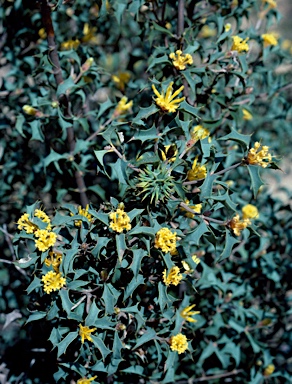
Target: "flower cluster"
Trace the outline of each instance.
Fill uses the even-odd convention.
[[[175,99],[184,88],[184,86],[182,86],[177,90],[173,93],[173,82],[171,82],[168,87],[165,95],[163,91],[162,91],[161,95],[157,90],[155,86],[156,85],[152,85],[152,88],[157,98],[154,99],[156,103],[163,111],[170,112],[174,112],[178,109],[179,105],[179,103],[183,101],[186,97],[180,97],[182,98]]]
[[[131,229],[130,218],[124,211],[123,208],[118,208],[115,212],[111,212],[109,215],[110,219],[112,220],[109,226],[110,228],[119,233],[123,232],[123,230],[129,231]]]
[[[62,261],[62,254],[58,252],[55,252],[51,251],[48,256],[45,260],[44,262],[47,267],[48,267],[52,266],[55,272],[59,272],[59,267]]]
[[[248,38],[244,39],[238,36],[232,36],[233,42],[233,44],[231,48],[231,51],[236,51],[240,53],[243,52],[247,52],[249,49],[249,47],[247,43]]]
[[[167,227],[163,227],[156,233],[155,242],[155,248],[159,248],[165,253],[174,251],[176,248],[176,232],[172,233]]]
[[[188,346],[188,342],[186,336],[181,333],[171,337],[170,343],[170,347],[172,351],[177,351],[179,355],[180,354],[183,353],[187,350]]]
[[[180,274],[180,270],[179,267],[175,266],[171,268],[169,274],[167,274],[167,270],[165,269],[163,272],[163,281],[167,286],[171,285],[175,285],[176,286],[180,283],[183,278],[183,276],[184,275]]]
[[[278,41],[275,35],[276,34],[270,33],[266,34],[262,34],[261,36],[264,42],[264,47],[270,46],[270,45],[274,46],[278,45]]]
[[[118,103],[114,111],[114,112],[113,116],[116,117],[121,116],[119,115],[125,114],[132,108],[133,102],[134,101],[129,101],[128,103],[128,98],[125,96],[124,95]]]
[[[51,231],[52,228],[50,219],[45,212],[39,209],[36,209],[31,220],[28,213],[24,213],[17,222],[19,230],[24,230],[26,233],[31,234],[33,233],[36,238],[35,243],[36,248],[43,252],[47,250],[55,244],[57,239],[57,234]],[[40,229],[38,225],[32,221],[35,216],[42,221],[42,223],[46,224],[46,229]]]
[[[192,140],[196,141],[202,140],[207,137],[209,137],[208,141],[210,142],[211,141],[210,134],[209,130],[201,125],[198,125],[194,127],[191,133],[191,136]]]
[[[94,376],[89,379],[85,378],[85,377],[78,380],[77,383],[78,384],[89,384],[96,379],[97,376]]]
[[[192,310],[196,305],[197,304],[193,304],[181,310],[180,314],[186,321],[191,322],[196,322],[198,321],[194,319],[190,316],[193,316],[200,313],[200,311],[192,311]]]
[[[246,109],[242,109],[243,117],[244,120],[248,121],[253,119],[253,117],[251,113],[247,110]]]
[[[59,290],[64,286],[66,285],[66,280],[64,277],[63,278],[61,273],[57,273],[53,271],[49,271],[47,274],[42,277],[42,281],[44,284],[44,289],[45,293],[49,294],[53,291],[55,291]]]
[[[198,163],[197,164],[198,159],[198,155],[193,162],[192,169],[187,172],[187,179],[190,181],[198,180],[203,179],[205,178],[207,174],[207,170],[205,166]]]
[[[255,142],[254,147],[250,149],[248,154],[247,157],[247,163],[250,164],[254,165],[258,165],[264,168],[265,168],[270,164],[272,160],[272,156],[269,152],[269,147],[267,146],[262,146],[260,142]]]
[[[91,336],[91,332],[92,333],[98,328],[91,328],[91,329],[87,326],[82,326],[82,324],[79,324],[79,336],[80,334],[82,345],[86,339],[87,340],[91,342],[93,342],[93,340]]]
[[[276,0],[262,0],[262,2],[269,5],[269,8],[273,9],[277,7],[277,5]]]
[[[87,203],[86,208],[83,209],[80,205],[78,208],[78,215],[84,216],[91,224],[94,220],[91,214],[89,214],[88,209],[89,211],[89,206]],[[82,224],[82,220],[75,220],[75,226],[76,226],[80,227]],[[74,216],[73,212],[72,214],[71,212],[71,216]]]
[[[200,214],[202,210],[202,204],[198,204],[192,205],[188,204],[191,202],[189,200],[185,200],[185,204],[189,206],[189,208],[193,210],[196,213]],[[181,207],[182,210],[187,212],[186,213],[185,216],[192,219],[193,218],[195,217],[195,214],[188,211],[183,207]]]
[[[181,50],[178,50],[174,53],[173,51],[169,56],[171,60],[172,58],[172,62],[174,67],[179,70],[183,70],[185,69],[187,64],[191,65],[192,63],[193,65],[193,59],[191,55],[189,54],[183,54]]]
[[[251,224],[251,219],[255,219],[259,217],[258,209],[254,206],[251,204],[246,204],[242,209],[243,218],[242,220],[240,219],[239,214],[236,214],[229,223],[230,228],[231,228],[236,236],[239,236],[242,230],[246,228],[247,226]]]
[[[164,146],[164,151],[161,150],[161,156],[163,161],[169,160],[167,161],[171,162],[174,162],[176,159],[178,152],[177,147],[173,144],[168,145]]]
[[[273,364],[269,364],[265,369],[264,372],[264,376],[268,376],[272,375],[275,370],[275,366]]]
[[[112,75],[112,79],[115,84],[116,84],[117,88],[121,90],[122,91],[124,91],[125,87],[125,86],[129,81],[131,77],[131,74],[128,72],[118,72],[118,74],[116,75]]]
[[[247,204],[242,208],[243,218],[245,220],[253,219],[257,219],[259,217],[259,213],[257,207],[251,204]]]

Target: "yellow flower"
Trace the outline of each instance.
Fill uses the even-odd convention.
[[[210,136],[210,133],[208,129],[203,127],[202,125],[198,125],[194,127],[191,133],[191,136],[192,140],[198,141]],[[210,139],[209,142],[211,141],[211,138],[208,139]]]
[[[94,381],[97,376],[95,376],[89,379],[85,378],[83,378],[78,380],[77,383],[78,384],[90,384],[90,382]]]
[[[278,45],[278,41],[275,35],[276,34],[269,33],[271,34],[262,34],[261,36],[264,42],[264,47],[266,47],[270,45],[274,46]]]
[[[118,72],[118,74],[116,75],[112,75],[112,79],[116,85],[118,89],[119,89],[124,92],[125,86],[129,81],[131,77],[131,74],[128,72]]]
[[[198,265],[200,263],[200,259],[194,254],[192,257],[192,260]]]
[[[184,275],[180,274],[180,270],[179,267],[176,266],[171,268],[169,273],[167,276],[167,272],[166,268],[163,272],[163,281],[167,286],[172,285],[173,285],[177,286],[183,278],[183,276]]]
[[[200,313],[200,311],[192,311],[192,307],[193,309],[196,305],[197,304],[193,304],[183,309],[180,313],[181,317],[183,317],[186,321],[193,322],[197,322],[197,320],[193,319],[191,316],[195,315]]]
[[[244,230],[248,225],[250,223],[249,220],[240,220],[239,216],[237,213],[232,219],[229,224],[230,227],[233,231],[236,236],[239,236],[242,230]]]
[[[246,204],[242,209],[243,217],[244,221],[246,219],[255,219],[259,217],[259,213],[257,207],[251,204]]]
[[[183,70],[185,69],[187,64],[191,65],[192,63],[193,65],[193,59],[191,55],[189,54],[183,54],[181,50],[177,50],[175,53],[173,52],[169,54],[170,59],[172,59],[174,67],[179,70]]]
[[[154,248],[159,248],[165,253],[174,251],[176,248],[176,232],[172,233],[167,227],[162,227],[156,234]]]
[[[189,202],[190,204],[189,200],[185,200],[185,204],[186,204],[196,213],[200,214],[202,209],[202,204],[189,205]],[[187,211],[185,208],[181,207],[182,210],[185,211],[186,211],[186,217],[191,218],[191,219],[195,217],[195,214],[192,213]]]
[[[47,231],[49,230],[45,230],[37,229],[34,234],[38,239],[35,240],[35,246],[42,252],[44,252],[56,243],[57,236],[58,235],[53,232]]]
[[[253,119],[253,117],[251,113],[247,110],[246,109],[242,109],[243,117],[244,120],[248,121]]]
[[[164,161],[168,160],[170,162],[174,162],[176,159],[176,155],[177,157],[178,152],[177,148],[175,144],[171,144],[171,145],[164,146],[164,151],[160,150],[162,159]]]
[[[79,324],[79,329],[80,327],[79,334],[81,336],[81,340],[82,344],[83,344],[85,340],[89,340],[89,341],[93,342],[92,338],[90,334],[96,330],[98,328],[94,328],[90,329],[90,328],[86,326],[81,326],[83,325]]]
[[[163,90],[161,94],[158,92],[154,84],[153,83],[152,88],[157,98],[154,98],[154,99],[156,103],[163,111],[170,112],[175,112],[179,106],[179,103],[183,101],[186,97],[182,97],[178,99],[175,99],[184,88],[184,86],[182,86],[177,90],[173,93],[173,82],[171,82],[168,87],[165,96]]]
[[[46,40],[47,35],[45,29],[46,28],[41,28],[38,32],[39,37],[44,40],[45,38]]]
[[[225,26],[225,32],[229,32],[229,31],[231,28],[232,27],[230,23],[227,23]]]
[[[188,342],[186,336],[181,333],[180,333],[175,336],[172,336],[170,342],[171,342],[170,347],[172,351],[177,351],[179,355],[180,354],[183,353],[187,350],[188,346]]]
[[[49,271],[47,274],[42,277],[42,281],[44,284],[44,289],[45,293],[49,294],[53,291],[55,291],[59,290],[66,284],[66,280],[62,275],[61,273],[57,273],[53,271]]]
[[[216,33],[217,35],[216,29],[211,28],[209,25],[204,25],[201,30],[199,34],[199,37],[203,38],[207,38],[211,37],[216,36]]]
[[[249,49],[249,47],[247,43],[248,38],[247,37],[244,41],[241,37],[237,36],[232,36],[233,42],[233,44],[231,48],[232,51],[238,51],[240,53],[244,51],[248,51]]]
[[[96,44],[94,45],[98,44],[98,40],[97,36],[95,36],[97,29],[96,27],[90,27],[88,23],[86,23],[84,24],[83,33],[82,41],[83,43]]]
[[[90,59],[89,57],[81,67],[81,71],[84,72],[88,71],[93,64],[94,62],[94,60],[91,56]]]
[[[133,102],[134,101],[127,102],[128,100],[129,99],[125,96],[124,95],[118,103],[114,111],[114,117],[116,117],[120,115],[125,114],[132,108]]]
[[[24,213],[17,222],[18,226],[18,229],[21,230],[23,229],[26,233],[30,234],[34,233],[34,232],[38,227],[30,221],[29,222],[29,217],[28,213]]]
[[[254,147],[250,149],[247,158],[247,163],[249,164],[258,165],[264,168],[265,168],[270,164],[272,160],[272,156],[269,152],[269,147],[267,146],[262,146],[259,142],[255,142]]]
[[[115,231],[120,233],[124,231],[123,230],[129,231],[131,229],[130,218],[124,211],[123,209],[119,208],[114,212],[110,212],[109,216],[112,221],[109,226],[109,227]]]
[[[27,114],[27,115],[34,116],[37,114],[38,110],[33,107],[29,105],[24,105],[22,108],[23,112]]]
[[[70,50],[74,49],[75,50],[79,47],[80,43],[81,42],[77,39],[73,40],[71,39],[67,41],[61,43],[61,47],[60,45],[61,50]]]
[[[262,2],[268,4],[270,9],[275,8],[277,7],[276,1],[274,0],[262,0]]]
[[[49,252],[49,256],[46,258],[44,262],[47,267],[49,267],[52,265],[55,272],[59,272],[59,267],[62,261],[62,254],[58,252],[51,252],[53,251]]]
[[[51,221],[48,215],[43,211],[39,209],[36,209],[34,213],[35,214],[33,215],[41,220],[45,223],[46,223],[50,224],[51,222]]]
[[[92,215],[88,213],[89,206],[87,203],[86,208],[83,209],[80,205],[78,208],[78,215],[84,216],[91,224],[94,220],[92,217]],[[76,226],[80,227],[82,223],[82,220],[75,220],[75,226]],[[74,216],[74,214],[72,213],[69,214],[72,216]]]
[[[270,376],[275,370],[275,366],[273,364],[269,364],[265,369],[264,372],[264,376]]]
[[[198,156],[197,156],[194,161],[192,167],[192,169],[188,171],[187,175],[187,179],[190,181],[199,180],[199,179],[203,179],[205,178],[207,174],[207,170],[205,166],[203,165],[197,164]]]

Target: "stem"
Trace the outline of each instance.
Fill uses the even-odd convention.
[[[182,48],[183,42],[184,24],[184,13],[185,7],[184,0],[178,0],[178,18],[177,33],[179,40],[178,45],[179,43],[179,45],[178,49]]]
[[[62,71],[61,68],[57,48],[55,41],[55,34],[53,25],[51,17],[51,9],[46,0],[41,0],[41,12],[43,24],[45,28],[47,36],[47,40],[49,49],[49,55],[50,59],[53,64],[54,68],[53,72],[57,86],[63,83]],[[75,171],[75,178],[78,189],[80,196],[82,206],[85,207],[89,202],[88,198],[86,194],[86,187],[83,176],[83,173],[79,171]],[[67,128],[67,139],[69,150],[71,154],[74,152],[76,143],[75,138],[73,125]],[[62,94],[59,99],[60,105],[64,106],[64,113],[66,116],[70,116],[69,109],[69,101],[67,95]]]
[[[127,162],[127,166],[137,172],[143,172],[138,168],[137,168],[126,160],[124,156],[117,150],[115,146],[111,145],[110,148],[111,149],[116,153],[118,157],[126,162]],[[107,146],[105,149],[109,149]]]
[[[210,175],[217,175],[215,176],[221,175],[225,173],[242,165],[242,162],[238,163],[237,163],[221,171],[214,173],[210,173]],[[189,181],[183,182],[183,185],[191,185],[196,184],[200,181],[205,180],[204,178],[202,179],[195,180],[193,181]]]
[[[99,129],[86,139],[86,141],[90,141],[94,138],[109,124],[113,121],[113,116],[111,117],[102,125],[101,125]]]

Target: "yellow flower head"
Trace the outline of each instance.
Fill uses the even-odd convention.
[[[50,224],[51,222],[51,221],[48,215],[43,211],[39,209],[36,209],[34,212],[34,216],[40,219],[41,220],[45,223],[46,223]]]
[[[267,366],[264,371],[264,376],[270,376],[275,370],[275,366],[272,364],[271,364]]]
[[[247,218],[247,220],[240,220],[239,216],[237,213],[232,219],[229,224],[230,228],[231,228],[236,236],[239,236],[242,230],[243,230],[247,227],[250,222]]]
[[[190,317],[200,313],[200,311],[192,311],[192,307],[193,309],[196,305],[197,304],[193,304],[183,309],[180,313],[181,317],[183,317],[186,321],[193,322],[197,322],[197,320],[193,319],[194,318]]]
[[[264,42],[264,47],[266,47],[270,45],[274,46],[278,45],[278,41],[275,35],[276,34],[270,33],[266,33],[268,34],[262,34],[261,36]]]
[[[38,110],[33,107],[29,105],[24,105],[22,108],[23,112],[27,114],[27,115],[34,116],[37,114]]]
[[[244,221],[246,219],[255,219],[259,217],[259,213],[257,207],[251,204],[246,204],[242,209],[243,217]]]
[[[62,254],[58,252],[51,252],[53,251],[49,252],[49,256],[46,258],[44,262],[47,267],[49,267],[52,265],[55,272],[59,272],[59,267],[62,261]]]
[[[225,32],[229,32],[232,26],[230,23],[226,23],[228,24],[225,24]]]
[[[162,227],[156,234],[154,248],[159,248],[165,253],[174,251],[176,248],[176,232],[172,233],[167,227]]]
[[[90,382],[94,381],[97,376],[95,376],[89,379],[85,378],[83,378],[79,379],[77,382],[77,384],[90,384]]]
[[[243,117],[244,120],[248,121],[253,119],[253,115],[247,110],[246,109],[242,109]]]
[[[91,336],[91,333],[95,331],[98,328],[91,328],[91,329],[87,326],[83,326],[80,324],[79,323],[79,328],[80,328],[79,332],[79,336],[80,334],[82,345],[86,339],[87,340],[93,342],[93,340]]]
[[[116,85],[118,89],[119,89],[124,92],[125,86],[129,81],[131,77],[131,74],[128,72],[118,72],[118,74],[116,75],[112,75],[112,79]]]
[[[80,205],[78,208],[78,215],[84,216],[91,224],[94,220],[91,214],[89,214],[88,209],[89,209],[89,205],[87,203],[86,208],[83,209]],[[75,220],[75,226],[76,226],[80,227],[82,223],[82,220]],[[74,216],[74,214],[72,213],[69,214],[72,216]]]
[[[176,159],[176,155],[177,157],[178,152],[177,148],[175,144],[169,144],[171,145],[164,146],[164,151],[161,150],[161,156],[163,161],[169,160],[167,161],[171,162],[174,162]]]
[[[172,336],[170,342],[170,347],[172,351],[177,351],[178,353],[179,354],[183,353],[187,350],[188,346],[188,342],[186,336],[181,333],[180,333],[175,336]]]
[[[198,125],[194,127],[191,133],[191,136],[192,140],[196,141],[196,142],[210,136],[210,133],[208,129],[203,127],[202,125]],[[211,141],[210,139],[209,142]]]
[[[134,101],[129,101],[128,103],[128,98],[125,96],[124,95],[118,103],[114,111],[114,117],[116,117],[120,115],[125,114],[132,108],[133,102]]]
[[[129,231],[131,229],[130,218],[124,211],[123,209],[119,208],[114,212],[111,212],[109,215],[110,219],[112,220],[109,226],[109,227],[115,231],[120,233],[124,231],[123,230]]]
[[[23,229],[26,233],[30,234],[34,233],[34,232],[38,227],[29,220],[29,215],[28,213],[24,213],[17,222],[18,226],[18,229],[21,230]]]
[[[275,0],[262,0],[262,2],[268,4],[269,6],[269,8],[273,9],[277,7],[277,4]]]
[[[232,36],[233,42],[233,44],[231,48],[231,51],[236,51],[240,53],[244,51],[248,51],[249,49],[249,47],[247,43],[248,38],[247,37],[244,41],[241,37],[237,36]]]
[[[45,293],[49,294],[53,291],[55,291],[59,290],[66,284],[66,280],[62,275],[61,273],[57,273],[53,271],[49,271],[47,274],[42,277],[42,281],[44,284],[44,289]]]
[[[166,268],[163,272],[163,281],[167,286],[172,285],[173,285],[177,286],[183,278],[183,276],[184,275],[180,274],[180,270],[179,267],[176,266],[171,268],[169,273],[167,276],[167,272]]]
[[[216,29],[212,28],[208,25],[204,25],[201,30],[199,34],[199,37],[203,38],[207,38],[211,37],[216,36],[217,32],[216,33]]]
[[[190,204],[189,200],[185,200],[185,204],[186,204],[196,213],[200,214],[202,209],[202,204],[189,205],[189,202]],[[185,211],[186,211],[186,217],[191,218],[191,219],[195,217],[195,214],[192,213],[187,211],[185,208],[181,207],[182,210]]]
[[[172,113],[176,111],[179,106],[179,103],[183,101],[186,97],[180,97],[182,98],[175,99],[184,88],[184,86],[182,86],[177,90],[173,93],[173,82],[171,82],[168,87],[165,96],[163,90],[161,94],[158,92],[154,84],[153,83],[152,88],[157,98],[154,98],[154,99],[156,103],[163,111],[170,112]]]
[[[175,53],[173,52],[169,54],[170,59],[172,59],[173,65],[176,69],[180,70],[184,70],[185,69],[187,64],[191,65],[192,63],[193,65],[193,59],[191,55],[189,54],[183,54],[181,50],[177,50]]]
[[[78,39],[74,40],[71,39],[71,40],[66,41],[62,43],[61,44],[60,48],[62,49],[60,50],[74,50],[72,49],[76,50],[79,46],[80,45],[80,41]]]
[[[269,147],[267,146],[262,146],[259,142],[255,142],[254,147],[250,149],[247,158],[247,164],[258,165],[264,168],[265,168],[270,164],[272,160],[272,156],[269,152]]]
[[[192,169],[188,171],[187,175],[187,179],[190,181],[199,180],[199,179],[203,179],[205,178],[207,174],[207,170],[205,166],[202,166],[198,163],[197,165],[198,156],[197,156],[194,161],[192,167]]]
[[[38,32],[39,37],[44,40],[45,38],[46,40],[47,35],[45,29],[46,28],[41,28]]]
[[[84,24],[83,33],[82,42],[95,45],[98,44],[98,40],[97,36],[95,36],[97,29],[96,27],[90,27],[88,23],[86,23]]]
[[[37,239],[35,240],[35,244],[36,248],[40,250],[41,252],[45,252],[47,250],[56,243],[57,238],[57,234],[53,232],[47,231],[49,230],[45,230],[37,229],[34,234]]]

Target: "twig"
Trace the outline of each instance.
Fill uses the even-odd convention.
[[[102,125],[101,125],[99,129],[86,139],[86,141],[90,141],[94,138],[109,124],[113,121],[113,116],[111,117]]]
[[[87,295],[85,295],[71,308],[71,312],[72,311],[76,308],[86,299]]]
[[[45,28],[47,36],[47,40],[49,49],[49,53],[50,59],[53,64],[54,68],[53,72],[57,86],[63,83],[63,78],[57,48],[55,41],[55,34],[53,25],[51,17],[51,9],[46,0],[41,0],[41,12],[43,24]],[[78,189],[80,196],[82,206],[85,207],[89,202],[88,198],[86,194],[86,186],[84,180],[82,171],[75,170],[75,178]],[[67,140],[69,148],[70,153],[73,154],[76,144],[73,125],[67,128]],[[59,99],[60,104],[64,107],[64,111],[66,116],[70,116],[69,109],[69,101],[67,95],[62,94]]]
[[[238,370],[236,369],[230,372],[227,372],[215,375],[205,376],[203,376],[199,378],[191,379],[182,381],[178,381],[177,384],[191,384],[193,383],[206,381],[215,380],[221,378],[232,376],[242,372],[243,371],[242,369]]]
[[[117,150],[115,146],[112,145],[104,148],[107,149],[111,150],[116,153],[119,158],[126,162],[127,162],[127,166],[137,172],[142,172],[141,169],[137,168],[126,160],[124,156]]]

